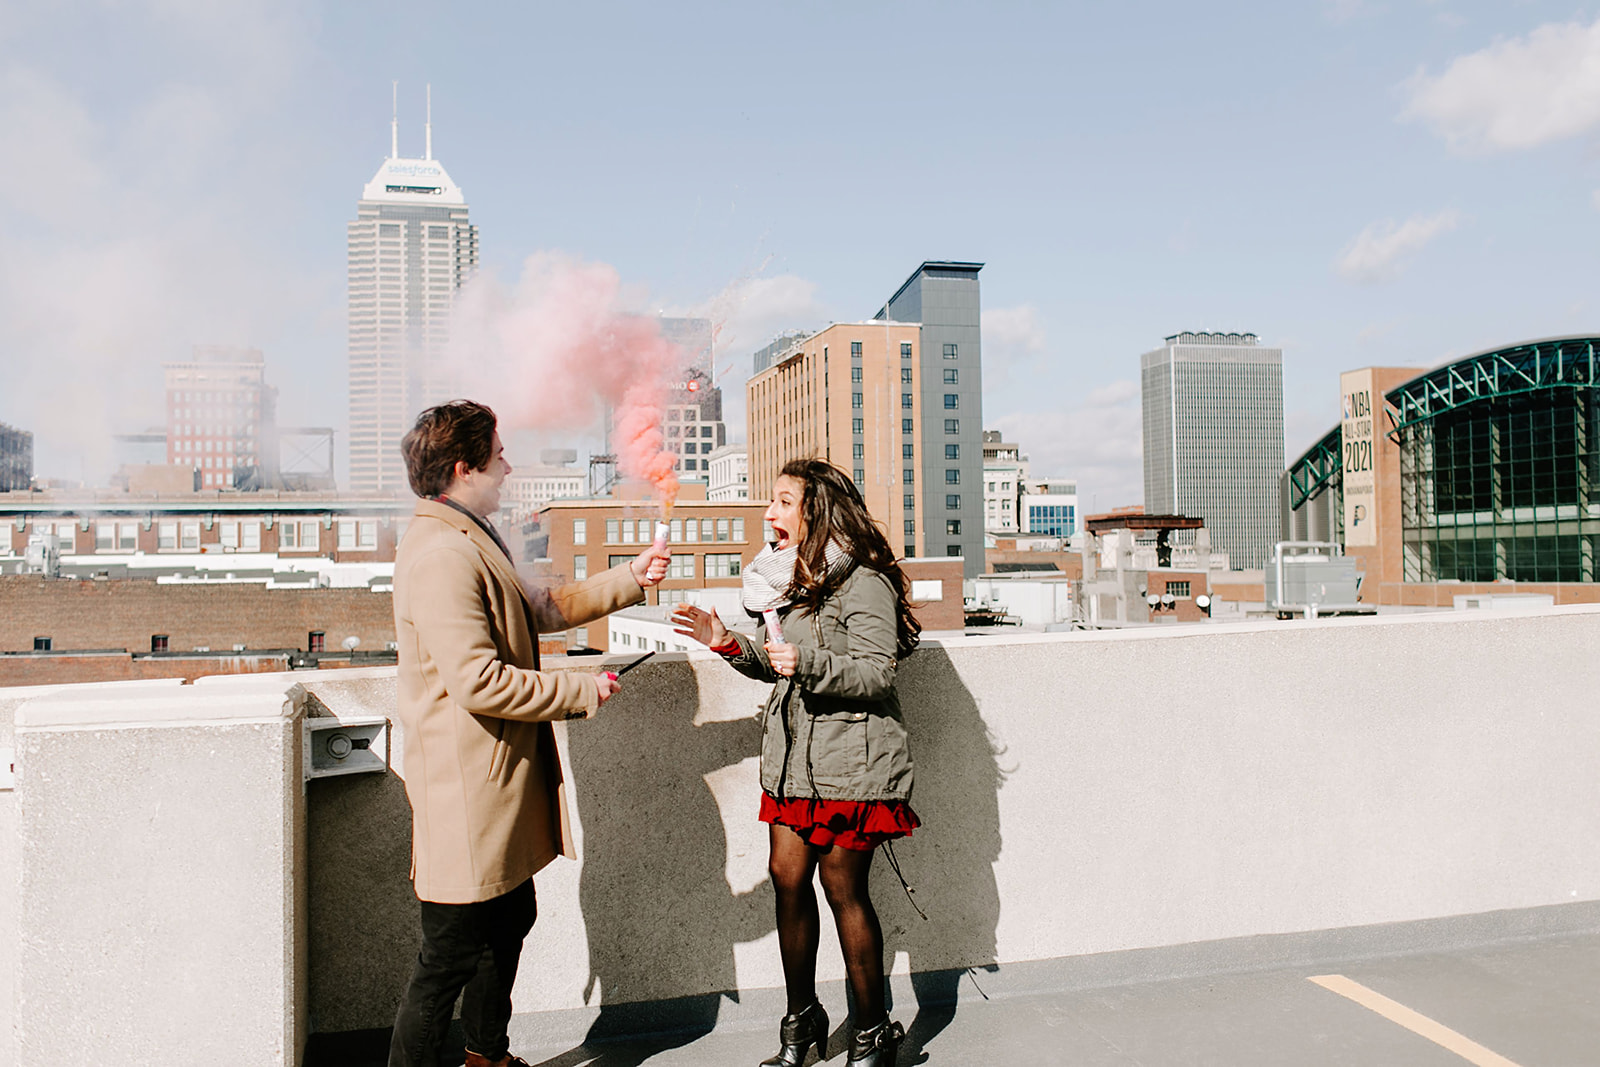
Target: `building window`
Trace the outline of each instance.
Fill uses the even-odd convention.
[[[861,383],[863,380],[863,368],[859,366],[855,366],[851,368],[851,381],[854,383]]]
[[[861,418],[852,418],[852,434],[859,435],[864,433],[864,420]]]
[[[916,532],[916,525],[915,520],[911,519],[904,520],[904,533],[908,536],[914,537]]]
[[[307,651],[311,653],[320,653],[325,651],[325,631],[315,630],[308,633],[308,646]]]
[[[689,543],[694,543],[700,541],[699,528],[699,521],[694,518],[685,519],[684,528],[684,540]]]
[[[169,635],[163,634],[156,634],[151,636],[151,653],[163,653],[169,651]]]
[[[909,367],[902,367],[901,374],[901,380],[903,384],[912,384],[913,380],[913,368]]]
[[[158,549],[165,550],[176,550],[178,546],[177,540],[178,536],[176,523],[158,523]]]
[[[945,369],[943,373],[943,380],[944,384],[951,385],[959,384],[958,369]]]
[[[572,541],[574,545],[585,545],[587,534],[587,519],[573,519],[572,534]]]
[[[377,546],[377,521],[361,521],[358,527],[359,542],[358,547],[364,550],[375,550]]]
[[[907,494],[903,496],[903,508],[908,511],[914,510],[915,504],[915,499],[914,495]]]
[[[907,486],[913,485],[915,481],[915,472],[914,468],[904,468],[902,481]]]
[[[682,543],[683,539],[683,524],[681,519],[672,519],[669,525],[669,541],[672,543]]]
[[[255,553],[261,551],[261,524],[255,520],[240,523],[240,542],[239,546],[242,551]]]
[[[115,539],[116,527],[114,523],[96,523],[96,552],[109,551],[115,548]]]
[[[713,427],[709,425],[702,425],[700,428],[700,436],[703,438],[709,438],[713,437]],[[710,451],[706,449],[702,449],[702,451]]]
[[[666,578],[675,579],[693,579],[695,575],[695,555],[691,553],[674,554],[669,560]]]
[[[909,342],[902,342],[900,346],[900,353],[902,358],[912,358],[912,344]]]
[[[960,484],[960,469],[945,469],[945,484],[949,485]]]
[[[902,421],[902,434],[913,434],[915,431],[914,420],[910,418],[904,418]]]
[[[910,459],[914,458],[914,444],[910,443],[904,443],[902,446],[903,459]]]
[[[864,444],[861,442],[857,442],[852,445],[852,454],[854,459],[864,459]]]
[[[131,551],[137,548],[138,529],[136,523],[122,523],[119,527],[119,549]]]
[[[902,409],[911,409],[913,406],[913,394],[909,393],[902,393]]]
[[[854,392],[852,395],[852,407],[859,410],[863,408],[863,394],[859,392]]]
[[[1165,586],[1165,592],[1177,598],[1188,598],[1191,594],[1191,581],[1173,581],[1169,580]]]
[[[772,543],[775,539],[775,535],[771,523],[764,518],[762,536],[764,543]]]
[[[945,343],[943,346],[943,357],[948,360],[953,360],[958,358],[958,346],[954,343]]]
[[[853,359],[859,359],[862,355],[862,342],[853,340],[850,344],[850,354]]]
[[[353,550],[357,547],[357,523],[353,520],[339,520],[337,524],[337,546],[340,551]]]
[[[716,521],[716,541],[721,542],[725,542],[729,540],[730,530],[730,523],[728,518],[718,518]]]
[[[947,557],[962,557],[963,553],[962,546],[958,544],[947,544]]]
[[[853,469],[853,479],[858,486],[864,486],[865,480],[865,473],[863,468],[858,467]]]
[[[961,533],[961,520],[956,519],[946,520],[946,530],[947,536],[959,536]]]
[[[187,551],[198,551],[200,544],[200,525],[197,521],[193,523],[183,523],[181,530],[181,548]]]
[[[620,538],[619,529],[619,520],[613,519],[606,519],[606,539],[607,543],[618,543]]]
[[[580,581],[587,579],[588,575],[587,570],[587,555],[575,555],[573,558],[573,580]]]
[[[299,523],[299,536],[300,548],[304,550],[317,551],[320,547],[320,540],[319,523],[315,520],[307,520]]]
[[[944,394],[944,408],[947,410],[953,410],[958,408],[959,404],[959,398],[958,394]]]
[[[959,510],[961,506],[961,498],[959,494],[946,494],[945,503],[947,510]]]
[[[944,431],[948,436],[960,433],[959,419],[944,419]]]
[[[742,571],[742,560],[740,555],[735,553],[727,554],[717,554],[713,553],[705,555],[705,578],[722,578],[739,577]]]
[[[958,460],[960,457],[960,448],[959,444],[946,444],[945,449],[945,458],[948,460]]]
[[[745,520],[741,517],[731,519],[732,524],[731,541],[738,543],[745,543],[746,539],[745,532]]]

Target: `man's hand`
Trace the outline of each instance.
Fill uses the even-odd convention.
[[[599,692],[599,699],[598,703],[602,705],[620,689],[620,682],[616,674],[609,672],[601,672],[595,676]]]
[[[781,676],[789,677],[793,675],[797,667],[798,658],[797,651],[794,645],[780,642],[768,642],[763,646],[774,671]]]
[[[714,610],[708,612],[691,604],[678,604],[675,609],[670,621],[675,624],[674,632],[691,638],[711,648],[723,646],[728,640],[728,631]]]
[[[642,588],[648,588],[659,584],[666,575],[671,552],[665,547],[658,549],[653,544],[635,558],[629,565],[633,576]]]

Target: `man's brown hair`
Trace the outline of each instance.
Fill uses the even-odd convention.
[[[409,482],[414,493],[420,498],[433,498],[444,494],[453,480],[457,461],[465,461],[471,470],[484,470],[492,459],[493,439],[497,425],[496,415],[487,406],[468,400],[454,400],[427,409],[419,415],[414,426],[403,438],[401,446]]]

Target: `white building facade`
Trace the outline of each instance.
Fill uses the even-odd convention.
[[[1022,523],[1020,533],[1070,538],[1082,527],[1076,482],[1056,479],[1025,480],[1020,500]]]
[[[516,523],[531,518],[552,500],[581,498],[587,494],[587,471],[574,466],[533,466],[529,467],[515,467],[502,486],[502,512],[507,522]]]
[[[712,452],[707,462],[709,467],[707,498],[708,502],[745,501],[749,499],[748,472],[748,454],[745,445],[726,445]]]
[[[443,361],[453,303],[460,286],[476,271],[479,260],[478,228],[470,223],[464,194],[432,156],[430,121],[423,159],[399,156],[397,124],[392,129],[391,153],[365,188],[357,207],[357,219],[347,224],[349,306],[348,311],[348,354],[350,487],[357,491],[394,491],[408,488],[399,443],[419,410],[458,394]]]

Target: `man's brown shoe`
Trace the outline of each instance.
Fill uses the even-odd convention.
[[[492,1061],[485,1057],[469,1050],[466,1054],[464,1067],[532,1067],[526,1061],[514,1055],[508,1055],[504,1058],[497,1061]]]

